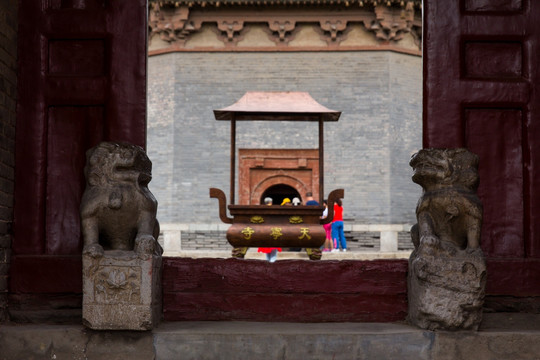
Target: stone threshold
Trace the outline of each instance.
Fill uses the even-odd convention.
[[[96,331],[87,329],[81,325],[2,324],[0,328],[0,359],[128,359],[132,360],[147,359],[307,359],[406,359],[445,360],[478,359],[521,360],[540,359],[540,314],[498,313],[486,313],[479,331],[431,331],[419,329],[403,323],[281,323],[230,321],[165,322],[152,331]]]

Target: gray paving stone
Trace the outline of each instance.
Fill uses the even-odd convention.
[[[402,323],[270,323],[233,321],[225,322],[174,322],[164,323],[152,331],[93,331],[78,325],[3,324],[0,328],[0,360],[25,359],[156,359],[160,360],[177,359],[292,359],[354,359],[385,360],[389,359],[464,360],[504,359],[533,360],[540,359],[540,314],[499,314],[485,314],[479,331],[435,332],[422,330]]]

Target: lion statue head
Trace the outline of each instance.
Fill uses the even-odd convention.
[[[86,166],[84,170],[88,185],[93,186],[103,186],[112,182],[123,181],[133,182],[134,181],[145,185],[149,183],[151,179],[152,164],[144,150],[139,146],[127,143],[103,142],[97,146],[89,150],[86,155],[87,159]]]
[[[412,156],[409,164],[413,168],[413,172],[412,180],[423,187],[425,191],[429,191],[447,187],[454,187],[463,190],[472,191],[476,191],[479,181],[478,170],[478,156],[464,148],[450,149],[431,149],[422,149]]]

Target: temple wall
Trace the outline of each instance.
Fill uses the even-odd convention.
[[[13,219],[14,162],[16,107],[16,95],[17,77],[16,73],[17,63],[17,0],[5,0],[0,3],[0,322],[7,320],[8,269],[10,264],[11,242],[11,227]]]
[[[232,104],[247,91],[308,91],[316,101],[331,109],[343,111],[338,123],[325,123],[325,195],[334,188],[345,188],[344,204],[346,224],[411,224],[415,218],[415,206],[421,190],[410,178],[411,170],[408,164],[411,155],[421,147],[421,101],[422,59],[418,56],[388,51],[327,51],[323,52],[179,52],[150,56],[148,71],[148,153],[153,163],[153,177],[150,188],[158,200],[158,218],[161,223],[202,224],[219,222],[217,200],[208,198],[209,187],[221,188],[229,196],[230,123],[225,121],[216,121],[212,111]],[[240,123],[237,127],[237,148],[317,148],[317,124],[270,123]]]

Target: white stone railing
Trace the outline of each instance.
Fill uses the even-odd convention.
[[[228,224],[217,223],[211,224],[193,224],[171,223],[166,223],[164,224],[160,224],[160,238],[159,242],[162,243],[165,253],[176,253],[182,251],[182,245],[181,232],[183,231],[187,232],[206,231],[221,231],[226,232],[230,225]]]
[[[173,256],[185,250],[182,247],[182,232],[193,232],[216,231],[221,231],[226,232],[230,225],[221,223],[207,224],[192,224],[170,223],[161,224],[161,232],[159,241],[163,246],[165,255]],[[380,248],[379,252],[384,253],[398,252],[398,232],[410,232],[411,224],[353,224],[345,222],[344,227],[345,232],[380,232]]]
[[[380,252],[398,252],[398,232],[409,232],[412,225],[408,224],[348,224],[345,221],[344,226],[344,231],[346,232],[350,231],[355,232],[380,232]]]

